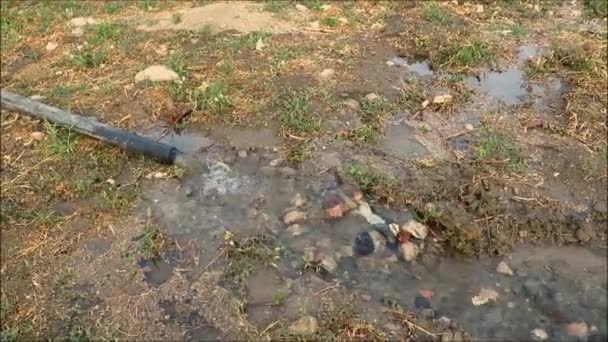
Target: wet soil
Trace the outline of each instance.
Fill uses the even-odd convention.
[[[605,250],[599,248],[524,246],[517,247],[505,258],[515,272],[514,276],[497,274],[495,270],[499,258],[470,259],[444,257],[438,239],[428,240],[425,252],[415,263],[407,263],[391,252],[365,257],[353,256],[352,248],[355,235],[370,228],[364,219],[350,214],[339,220],[325,220],[322,215],[322,197],[343,182],[336,174],[314,176],[283,166],[272,167],[267,165],[278,156],[270,151],[250,152],[246,158],[239,157],[236,150],[218,147],[201,154],[199,162],[204,170],[189,174],[180,183],[158,184],[146,187],[145,205],[151,207],[163,233],[185,247],[195,241],[197,248],[185,250],[199,261],[199,267],[191,268],[192,274],[198,274],[219,252],[218,247],[226,230],[238,236],[251,236],[262,233],[277,236],[286,249],[276,269],[255,271],[247,283],[246,311],[256,326],[265,327],[286,314],[282,305],[271,305],[276,295],[289,282],[297,279],[302,266],[297,256],[313,253],[337,268],[323,269],[320,276],[328,280],[334,278],[353,291],[364,293],[377,305],[391,303],[414,309],[421,289],[431,289],[435,294],[429,303],[436,316],[447,316],[457,326],[482,339],[528,339],[533,329],[544,329],[552,339],[566,339],[565,324],[574,321],[587,321],[595,336],[607,336],[604,320],[606,303],[581,298],[606,298]],[[306,198],[306,204],[300,209],[306,211],[308,219],[299,223],[302,232],[296,235],[283,224],[282,217],[297,192]],[[497,300],[477,308],[470,301],[484,286],[494,288],[499,294]],[[146,281],[155,286],[167,278],[166,263],[162,262],[146,270]],[[377,212],[384,217],[400,222],[412,217],[412,213],[377,207]],[[291,303],[289,290],[284,302]],[[178,261],[174,266],[184,268]]]
[[[531,80],[526,70],[527,61],[546,52],[549,43],[540,35],[511,49],[496,65],[466,69],[462,75],[435,69],[427,51],[408,50],[390,41],[415,27],[402,15],[386,15],[384,29],[347,37],[343,43],[357,53],[329,51],[339,33],[319,31],[305,38],[326,50],[314,54],[317,65],[298,62],[268,79],[277,92],[288,89],[303,93],[329,86],[329,100],[310,97],[312,111],[334,128],[328,135],[309,137],[285,137],[272,103],[255,112],[261,124],[246,127],[247,119],[229,125],[232,116],[214,117],[205,126],[185,120],[178,133],[159,124],[143,129],[155,114],[166,114],[155,97],[109,105],[111,119],[193,156],[178,177],[169,176],[167,170],[135,175],[131,165],[123,165],[114,180],[119,186],[136,184],[143,200],[127,216],[107,224],[109,213],[93,213],[92,202],[50,196],[49,209],[67,223],[40,236],[58,238],[52,257],[42,256],[56,284],[42,303],[42,317],[52,322],[48,336],[68,336],[74,322],[109,316],[122,336],[129,338],[204,340],[258,339],[266,333],[279,340],[290,323],[305,315],[317,316],[322,327],[315,338],[332,337],[326,308],[347,307],[382,329],[390,339],[460,340],[463,330],[478,340],[531,340],[535,329],[543,329],[551,340],[573,340],[567,325],[585,322],[585,340],[607,339],[606,225],[608,221],[605,155],[558,131],[567,121],[565,114],[569,104],[564,95],[574,86],[562,73]],[[219,3],[206,7],[158,12],[140,28],[146,41],[157,39],[184,53],[206,51],[202,56],[194,54],[188,62],[204,65],[195,80],[208,79],[220,55],[206,52],[211,38],[168,40],[168,33],[154,30],[181,30],[211,26],[212,31],[274,31],[277,45],[300,40],[306,30],[291,33],[300,23],[290,23],[261,10],[261,4]],[[369,256],[357,256],[352,249],[357,235],[374,230],[364,218],[352,212],[339,219],[327,219],[322,203],[342,187],[361,186],[374,212],[387,221],[402,223],[414,219],[425,223],[431,231],[415,261],[407,262],[398,250],[384,247]],[[375,92],[400,107],[404,81],[415,78],[429,104],[415,104],[416,110],[395,110],[380,118],[380,143],[363,145],[333,136],[336,130],[361,126],[362,110],[335,104],[350,98],[362,103],[366,95]],[[235,92],[247,93],[262,87],[256,73],[274,59],[264,53],[274,47],[272,37],[263,51],[244,49],[228,55],[239,72],[246,71],[255,78],[254,85],[236,82]],[[271,261],[249,260],[238,270],[230,269],[232,260],[222,253],[253,237],[271,241],[279,258]],[[512,173],[507,159],[477,157],[487,130],[508,134],[521,162]],[[41,291],[38,277],[24,261],[2,293],[16,293],[21,286]],[[164,239],[158,255],[136,255],[143,236],[140,227],[154,225]],[[26,63],[14,62],[7,68],[24,80],[39,78],[36,53],[22,51]],[[284,153],[297,144],[309,152],[302,162],[288,161]],[[3,246],[18,244],[17,227],[3,227]],[[306,215],[296,226],[284,224],[284,215],[297,209]],[[321,82],[315,70],[336,68],[335,78]],[[432,104],[435,95],[451,94],[455,100],[449,105]],[[395,312],[410,312],[412,325],[394,321]],[[512,268],[514,275],[498,273],[496,267],[502,260]],[[20,143],[6,143],[3,135],[3,152],[22,147]],[[490,292],[494,297],[479,305],[477,296]],[[363,168],[377,172],[358,178],[355,171]],[[144,54],[141,61],[158,62],[158,55]],[[60,312],[63,304],[79,309],[66,315]],[[14,251],[2,248],[3,263]],[[172,23],[175,12],[183,16],[181,24]],[[140,92],[154,95],[159,89],[143,88]],[[92,107],[84,112],[106,118]],[[305,201],[297,207],[292,203],[298,195]],[[130,114],[134,123],[119,120]],[[216,22],[229,17],[229,25]],[[70,269],[69,276],[55,270]]]

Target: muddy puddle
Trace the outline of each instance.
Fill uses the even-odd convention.
[[[275,269],[253,274],[247,285],[247,304],[245,308],[251,320],[259,320],[262,327],[283,312],[267,304],[277,291],[285,291],[287,304],[295,290],[284,290],[284,284],[297,281],[313,270],[303,271],[306,262],[312,262],[327,286],[335,281],[367,297],[370,304],[389,306],[396,304],[415,312],[423,319],[446,322],[461,329],[480,339],[504,340],[508,339],[529,340],[534,329],[543,329],[552,340],[567,340],[566,325],[572,322],[587,322],[590,337],[606,338],[607,332],[605,318],[607,313],[606,251],[579,247],[520,246],[505,260],[513,270],[513,275],[496,273],[496,266],[500,260],[492,258],[476,259],[447,256],[436,251],[433,235],[419,243],[421,252],[414,261],[406,262],[397,250],[388,246],[376,249],[368,256],[357,255],[353,248],[355,239],[363,233],[374,231],[366,219],[355,211],[348,212],[340,219],[328,219],[323,207],[327,197],[349,188],[332,169],[307,173],[284,165],[278,155],[269,149],[251,149],[246,151],[216,144],[197,154],[197,160],[181,180],[151,181],[145,185],[141,216],[149,206],[160,230],[177,245],[160,260],[139,262],[150,286],[159,286],[178,271],[190,279],[196,279],[217,256],[228,232],[239,238],[265,234],[276,237],[283,248]],[[387,222],[404,223],[414,218],[407,208],[396,210],[372,206],[372,211]],[[285,224],[286,213],[299,212],[293,223]],[[396,126],[396,135],[402,135],[405,126]],[[415,146],[411,152],[424,152],[422,148]],[[491,292],[490,299],[479,300]]]
[[[429,63],[426,61],[409,61],[405,58],[400,56],[395,56],[389,61],[394,65],[400,67],[405,67],[408,72],[415,77],[424,78],[435,75],[431,69]]]
[[[468,77],[466,81],[467,86],[476,91],[476,93],[489,98],[494,108],[532,103],[537,111],[558,110],[563,106],[562,96],[564,92],[562,82],[558,79],[550,80],[547,84],[535,83],[530,83],[526,81],[524,71],[517,69],[508,69],[503,71],[494,71],[488,70],[482,71],[479,75]]]
[[[385,134],[380,149],[384,152],[391,155],[405,160],[421,158],[431,154],[425,146],[419,142],[416,136],[416,128],[402,122],[398,122],[396,123],[388,123],[385,128]]]

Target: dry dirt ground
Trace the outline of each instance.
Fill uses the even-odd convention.
[[[313,339],[494,340],[539,338],[566,339],[606,339],[606,245],[607,223],[607,9],[605,1],[365,1],[325,2],[320,0],[247,2],[181,1],[2,1],[1,16],[1,88],[125,129],[157,138],[190,153],[217,157],[217,163],[257,179],[273,179],[260,190],[267,198],[288,199],[286,188],[305,189],[312,207],[321,207],[313,185],[333,170],[341,180],[358,185],[377,208],[407,213],[431,227],[432,235],[424,261],[407,268],[410,279],[393,274],[406,270],[385,265],[339,262],[340,274],[330,275],[322,264],[299,264],[311,244],[330,246],[325,232],[294,237],[264,220],[259,228],[244,225],[265,216],[253,201],[236,198],[214,207],[198,198],[207,198],[196,170],[169,166],[107,146],[64,129],[5,110],[1,114],[1,340],[61,339],[78,340],[127,340],[304,339],[291,323],[303,317],[299,329],[310,330]],[[467,285],[489,282],[500,288],[494,276],[475,271],[507,257],[517,274],[500,282],[509,288],[487,313],[471,307]],[[135,81],[136,74],[152,65],[164,65],[176,73],[174,81]],[[435,291],[432,313],[419,303],[434,296],[411,281]],[[326,228],[321,220],[318,228],[336,229],[334,238],[347,231],[346,223]],[[378,282],[404,287],[402,298],[387,287],[380,289]],[[462,291],[468,302],[460,304],[446,284]],[[211,168],[202,182],[209,185],[222,170]],[[535,305],[530,309],[512,309],[518,299]],[[385,267],[391,270],[374,283],[375,269]],[[236,205],[251,206],[242,214],[225,209]],[[213,227],[200,234],[201,222]]]

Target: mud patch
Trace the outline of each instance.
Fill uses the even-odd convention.
[[[153,258],[155,259],[143,260],[138,261],[138,265],[144,269],[145,280],[148,284],[152,286],[157,287],[161,285],[171,278],[173,274],[173,267],[163,260],[159,258]]]
[[[206,251],[217,249],[225,229],[241,236],[263,233],[276,235],[287,249],[277,263],[277,269],[262,269],[252,274],[247,283],[247,314],[258,328],[264,328],[283,316],[296,315],[303,308],[313,314],[314,296],[298,300],[299,286],[297,282],[282,295],[283,279],[296,275],[302,267],[301,256],[313,255],[324,261],[321,274],[331,279],[335,278],[353,290],[365,293],[376,303],[392,303],[415,310],[422,317],[428,317],[431,309],[434,316],[447,316],[457,321],[458,325],[482,339],[528,338],[531,330],[540,327],[553,336],[561,338],[563,322],[583,319],[598,328],[597,335],[606,336],[606,326],[602,319],[607,313],[601,302],[579,301],[581,294],[591,290],[595,296],[606,296],[606,282],[598,268],[607,266],[601,252],[572,247],[550,250],[539,247],[521,247],[512,252],[510,262],[518,276],[508,277],[494,272],[499,259],[489,258],[478,260],[443,257],[437,249],[437,244],[429,240],[424,252],[415,263],[405,263],[389,248],[367,257],[353,256],[352,242],[357,234],[368,229],[368,223],[359,216],[349,214],[339,220],[327,220],[322,217],[321,197],[341,182],[336,177],[333,182],[325,181],[331,174],[320,177],[311,177],[292,169],[285,174],[280,167],[265,166],[274,156],[254,153],[246,158],[233,158],[234,150],[218,148],[202,157],[208,165],[204,172],[188,182],[198,183],[201,189],[214,188],[220,183],[227,189],[231,179],[246,180],[248,185],[235,187],[230,191],[203,192],[200,198],[186,199],[177,193],[163,194],[156,192],[158,201],[150,206],[165,232],[175,237],[188,231],[188,239],[204,242]],[[296,192],[305,199],[300,209],[307,212],[306,220],[299,223],[304,233],[294,236],[283,224],[281,219]],[[472,298],[483,288],[490,288],[498,294],[495,303],[479,306],[472,304]],[[375,207],[374,211],[384,217],[400,220],[414,215],[406,211]],[[211,176],[217,161],[208,157],[220,155],[227,164],[220,167],[232,177],[223,177],[221,183]],[[421,305],[420,290],[430,290],[435,294]],[[528,262],[533,255],[542,255],[541,260]],[[463,218],[463,223],[475,221],[470,215]],[[188,246],[184,234],[179,245]],[[585,285],[576,278],[586,279]],[[212,258],[200,256],[200,261]],[[317,288],[324,289],[321,281]],[[556,302],[558,292],[561,300]]]
[[[273,33],[284,33],[296,30],[292,25],[284,21],[274,17],[271,13],[264,12],[262,4],[240,1],[232,2],[219,2],[200,7],[189,8],[166,12],[148,16],[137,20],[141,23],[137,26],[137,30],[148,31],[171,30],[195,30],[208,29],[215,33],[224,31],[233,30],[243,33],[249,33],[255,31],[263,31]],[[179,22],[175,23],[176,15],[181,18]]]
[[[278,135],[278,130],[268,127],[256,128],[221,126],[217,126],[210,130],[209,131],[209,135],[216,141],[222,142],[240,149],[257,148],[276,147],[282,145],[282,140]]]
[[[403,123],[399,124],[389,124],[385,129],[385,136],[380,149],[386,153],[404,160],[421,158],[430,154],[426,147],[419,142],[416,137],[416,132],[415,128]]]

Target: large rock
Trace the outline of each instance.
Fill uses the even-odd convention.
[[[157,82],[169,81],[173,81],[179,79],[179,75],[174,71],[167,67],[163,65],[152,65],[136,74],[135,79],[136,82],[141,82],[147,80]]]
[[[317,331],[319,327],[318,322],[316,318],[312,316],[305,316],[292,323],[289,327],[289,332],[294,335],[312,335]]]

